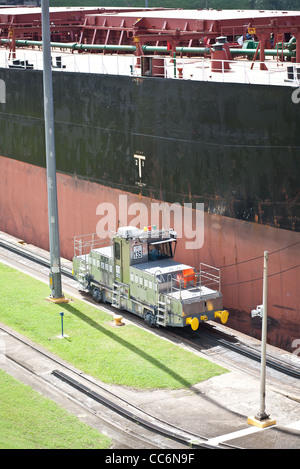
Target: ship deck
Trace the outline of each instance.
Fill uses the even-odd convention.
[[[50,23],[53,71],[132,76],[215,82],[287,86],[300,87],[300,11],[258,10],[222,10],[204,9],[192,10],[153,8],[131,8],[61,7],[50,9]],[[43,70],[42,37],[41,8],[19,7],[0,8],[0,68],[19,67],[13,60],[20,61],[20,69],[24,69],[24,63],[36,70]]]
[[[228,61],[221,61],[218,73],[211,68],[212,58],[196,57],[186,57],[176,58],[176,62],[169,56],[159,56],[160,62],[158,66],[161,70],[161,78],[212,82],[250,84],[300,87],[300,64],[279,61],[275,58],[269,58],[265,59],[266,70],[261,70],[259,61],[254,62],[243,57],[239,57]],[[128,76],[148,78],[147,74],[143,76],[138,57],[132,54],[105,54],[83,53],[62,51],[54,47],[52,53],[53,71],[63,73],[71,72]],[[39,48],[17,48],[14,60],[10,56],[10,52],[4,47],[0,47],[0,68],[19,68],[13,62],[20,61],[20,70],[24,71],[25,67],[22,63],[26,63],[33,70],[43,70],[43,54]],[[292,67],[295,71],[293,79],[288,78],[288,68]],[[158,56],[147,56],[157,60]],[[56,64],[61,62],[61,66]],[[226,69],[229,64],[229,70]]]

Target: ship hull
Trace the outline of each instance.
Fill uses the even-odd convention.
[[[176,254],[177,259],[198,268],[201,262],[220,267],[224,305],[230,312],[228,326],[259,338],[261,333],[261,319],[251,317],[251,310],[262,303],[263,252],[270,252],[269,275],[268,342],[292,352],[292,343],[300,337],[299,256],[299,179],[299,108],[291,100],[292,88],[229,84],[203,83],[189,81],[63,73],[53,73],[56,153],[61,251],[62,257],[73,258],[73,236],[93,232],[106,227],[103,222],[107,209],[113,219],[107,221],[106,229],[137,222],[150,224],[152,205],[163,201],[191,211],[194,225],[199,211],[204,210],[199,226],[194,226],[195,238],[201,230],[197,244],[187,247],[193,240],[183,227]],[[28,70],[24,72],[1,69],[0,78],[6,82],[6,103],[0,109],[1,140],[0,145],[0,229],[33,244],[48,250],[47,184],[45,166],[42,72]],[[144,214],[138,214],[136,203],[144,208]]]

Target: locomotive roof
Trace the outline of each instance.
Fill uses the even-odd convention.
[[[174,272],[178,272],[186,269],[190,269],[191,266],[177,262],[171,259],[163,259],[161,260],[151,261],[139,264],[134,265],[135,268],[142,270],[153,275],[161,275]]]

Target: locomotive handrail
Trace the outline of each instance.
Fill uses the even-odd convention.
[[[181,293],[182,289],[189,291],[194,297],[199,296],[201,297],[202,293],[201,288],[204,287],[220,292],[220,269],[214,267],[207,264],[201,263],[199,272],[195,271],[193,276],[189,274],[185,276],[181,276],[180,278],[173,278],[170,273],[168,276],[167,294],[172,296],[173,292],[179,292],[179,296],[181,299]],[[169,289],[169,281],[171,285]],[[203,270],[204,266],[206,270]]]
[[[217,289],[220,293],[221,281],[221,276],[220,269],[204,263],[200,263],[200,282],[201,286],[211,287],[211,286],[215,287],[215,286],[219,287]],[[203,270],[203,266],[205,269],[207,270]],[[217,273],[212,273],[215,272]]]
[[[159,295],[166,298],[166,300],[168,299],[170,303],[168,304],[170,305],[172,300],[172,302],[181,303],[181,298],[177,298],[171,295],[173,294],[167,292],[163,292]],[[172,314],[176,316],[181,316],[177,313],[172,311]]]
[[[157,269],[154,273],[154,278],[157,279],[160,277],[160,282],[163,283],[164,283],[164,280],[163,275],[160,269]]]
[[[74,236],[74,257],[85,256],[89,254],[92,249],[103,247],[109,243],[111,243],[111,238],[115,233],[111,231],[101,233],[94,233],[82,235],[78,235]],[[106,236],[99,237],[103,234]]]

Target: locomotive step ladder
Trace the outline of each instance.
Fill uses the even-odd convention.
[[[121,285],[115,282],[113,283],[112,300],[112,306],[116,308],[121,309]]]
[[[126,300],[126,292],[125,290],[128,285],[123,283],[119,283],[115,281],[113,284],[112,297],[112,306],[119,309],[123,309],[124,303],[125,298]],[[123,299],[123,303],[122,305],[122,301]]]
[[[170,300],[166,297],[162,296],[162,299],[158,301],[157,320],[157,324],[159,325],[166,326],[167,324],[167,316],[169,312],[170,306]]]
[[[78,280],[81,285],[86,286],[87,284],[86,276],[88,275],[89,271],[88,267],[85,261],[81,261],[78,268]]]

